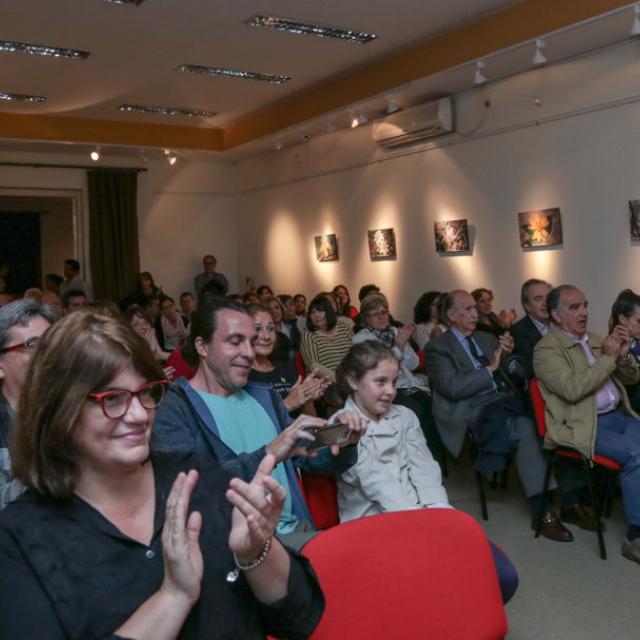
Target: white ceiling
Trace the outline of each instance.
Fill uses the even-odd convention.
[[[0,5],[0,38],[91,51],[88,60],[52,59],[15,52],[0,52],[0,91],[47,96],[45,104],[2,104],[2,109],[17,112],[205,126],[219,126],[243,114],[350,71],[436,35],[498,11],[513,3],[497,0],[270,0],[145,0],[139,7],[111,4],[98,0],[1,0]],[[375,33],[380,37],[365,45],[294,35],[272,30],[244,26],[243,21],[256,12]],[[174,70],[181,63],[224,67],[292,76],[289,82],[279,85],[234,78],[218,78],[180,73]],[[208,120],[118,112],[118,105],[128,103],[194,108],[217,112],[219,116]]]
[[[74,116],[136,122],[198,126],[221,126],[244,114],[335,78],[517,3],[500,0],[275,0],[146,0],[138,7],[108,4],[100,0],[0,0],[0,38],[87,50],[93,53],[88,60],[53,59],[19,53],[0,52],[0,91],[47,96],[45,104],[3,103],[1,109],[8,112]],[[545,54],[551,64],[628,38],[633,16],[632,5],[625,9],[547,37]],[[246,27],[242,22],[256,12],[376,33],[380,38],[364,45],[293,35],[271,30]],[[401,107],[470,88],[473,71],[472,63],[419,80],[398,89],[396,100]],[[282,86],[234,78],[217,78],[178,73],[173,69],[181,63],[238,68],[246,70],[289,75],[293,78]],[[534,43],[528,42],[487,58],[486,76],[491,80],[530,70]],[[124,102],[213,110],[220,114],[214,118],[204,119],[118,112],[117,107]],[[234,159],[273,148],[273,135],[225,153],[223,158]],[[383,95],[362,104],[370,119],[382,115],[387,104]],[[0,150],[50,150],[52,146],[0,141]],[[326,122],[321,118],[304,125],[311,136],[323,132]],[[89,146],[55,144],[56,150],[85,152]],[[338,127],[347,127],[347,110],[335,114]],[[140,150],[119,148],[122,155],[136,156]],[[280,134],[292,140],[298,128]],[[190,152],[199,158],[206,152]],[[162,151],[149,151],[150,158]]]

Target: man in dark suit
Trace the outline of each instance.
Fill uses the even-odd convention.
[[[471,432],[479,452],[477,463],[480,471],[496,470],[504,465],[507,456],[514,456],[520,479],[533,511],[535,525],[538,519],[542,519],[542,535],[554,541],[570,541],[574,538],[553,513],[549,500],[542,492],[547,464],[538,442],[534,426],[518,399],[504,390],[498,371],[503,357],[513,350],[513,338],[507,332],[498,339],[487,333],[475,332],[478,316],[475,300],[466,291],[456,290],[443,295],[440,305],[442,317],[449,328],[446,332],[430,341],[425,348],[426,369],[433,395],[433,415],[442,440],[454,457],[459,457],[467,431]]]
[[[528,279],[521,287],[521,302],[525,312],[524,317],[512,325],[510,331],[515,342],[514,353],[522,357],[526,364],[528,379],[534,378],[533,365],[533,351],[536,344],[549,331],[549,316],[546,303],[547,296],[552,287],[549,283],[538,279]]]

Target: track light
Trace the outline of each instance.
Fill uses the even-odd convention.
[[[540,65],[544,64],[548,61],[542,52],[545,46],[545,40],[541,38],[535,40],[535,44],[536,48],[532,60],[532,65]]]
[[[390,115],[400,110],[398,106],[395,102],[395,96],[392,94],[388,94],[386,97],[387,102],[387,106],[386,113]]]
[[[101,148],[97,147],[95,149],[90,152],[90,157],[92,161],[97,162],[99,161],[101,156],[100,149]]]
[[[349,111],[350,127],[352,128],[356,128],[360,125],[359,118],[354,114],[356,113],[352,110]]]
[[[168,162],[170,166],[174,166],[176,163],[178,158],[176,154],[169,149],[164,150],[167,161]]]
[[[483,71],[486,67],[484,60],[478,60],[476,63],[476,68],[474,76],[473,85],[480,85],[486,83],[487,79],[483,73]]]
[[[635,37],[640,35],[640,3],[634,4],[634,20],[630,32],[630,37]]]

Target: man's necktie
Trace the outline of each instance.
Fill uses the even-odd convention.
[[[469,345],[470,351],[473,357],[480,365],[484,367],[489,365],[489,360],[484,354],[480,353],[472,336],[465,336],[465,339]]]

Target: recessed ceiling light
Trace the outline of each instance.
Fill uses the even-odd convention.
[[[137,6],[141,4],[144,0],[102,0],[105,2],[112,4],[119,4],[124,5]]]
[[[267,82],[275,84],[281,84],[290,80],[290,77],[285,75],[276,75],[215,67],[211,67],[188,64],[182,64],[176,68],[177,71],[204,75],[240,78]]]
[[[0,51],[13,52],[22,52],[37,55],[52,57],[63,57],[79,59],[85,59],[89,57],[89,52],[67,48],[62,48],[45,45],[43,45],[4,40],[0,40]]]
[[[244,21],[248,26],[270,28],[295,34],[313,36],[321,38],[330,38],[354,43],[365,44],[378,37],[374,34],[336,27],[296,21],[273,16],[255,15]]]
[[[25,94],[16,94],[12,93],[0,92],[0,100],[7,101],[21,101],[26,102],[39,103],[43,102],[47,99],[42,96],[29,95]]]
[[[194,117],[200,117],[207,118],[214,117],[217,113],[203,110],[180,108],[164,106],[153,106],[129,104],[124,104],[119,107],[119,111],[129,112],[151,113],[170,116],[179,115]]]
[[[90,152],[90,159],[95,162],[99,161],[101,156],[100,147],[96,147],[95,149]]]

